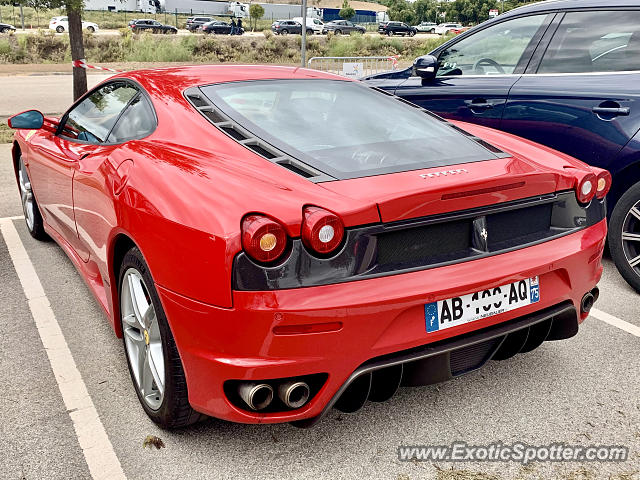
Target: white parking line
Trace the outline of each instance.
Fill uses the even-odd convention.
[[[41,340],[46,352],[65,405],[70,416],[81,448],[93,479],[126,479],[124,473],[80,374],[47,298],[41,283],[11,218],[1,218],[0,223],[0,232],[4,239],[27,300]]]
[[[640,337],[640,327],[620,319],[616,317],[605,312],[599,310],[595,308],[592,308],[589,313],[592,316],[602,321],[638,337]]]

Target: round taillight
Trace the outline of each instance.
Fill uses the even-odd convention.
[[[579,202],[585,204],[590,202],[593,198],[595,196],[597,185],[596,186],[597,181],[596,176],[592,173],[588,173],[582,177],[579,181],[577,186],[576,191],[577,198]]]
[[[306,247],[319,254],[325,255],[335,250],[342,242],[344,235],[344,226],[340,218],[336,215],[328,211],[318,207],[306,207],[303,212],[302,239]]]
[[[274,220],[265,216],[257,215],[250,215],[245,217],[242,223],[242,244],[243,248],[248,255],[260,262],[272,262],[281,256],[286,248],[287,240],[287,236],[283,226]]]
[[[612,183],[612,179],[611,174],[605,170],[600,172],[597,176],[596,189],[596,197],[600,199],[604,198],[609,191],[611,187]]]

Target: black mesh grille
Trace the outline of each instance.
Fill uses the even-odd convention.
[[[551,216],[553,204],[543,204],[494,214],[487,216],[488,246],[490,251],[499,250],[503,248],[508,248],[509,244],[515,243],[520,244],[534,241],[547,235],[551,226]]]
[[[517,247],[549,237],[553,232],[551,228],[552,202],[487,215],[397,230],[378,234],[378,267],[384,270],[396,268],[400,265],[435,264],[448,262],[463,258],[469,258],[484,252],[493,252]],[[485,240],[474,241],[474,219],[486,217],[486,231],[476,231],[475,238]],[[478,222],[477,228],[481,229],[485,222]]]
[[[427,263],[435,263],[463,258],[468,255],[471,247],[471,233],[472,223],[467,220],[453,222],[448,222],[386,233],[378,235],[378,264],[385,265],[419,261]]]

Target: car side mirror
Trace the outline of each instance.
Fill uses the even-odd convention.
[[[420,77],[424,80],[432,80],[435,78],[438,68],[438,61],[436,57],[432,55],[426,55],[419,57],[414,61],[413,66],[414,71],[415,75]]]
[[[39,111],[35,110],[29,110],[13,116],[8,119],[8,126],[13,129],[27,129],[36,130],[42,128],[44,123],[44,118],[43,114]]]

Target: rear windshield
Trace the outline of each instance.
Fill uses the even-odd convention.
[[[349,81],[304,79],[300,80],[267,80],[234,82],[201,87],[202,92],[221,110],[256,136],[321,171],[336,178],[342,179],[473,162],[498,158],[496,154],[446,123],[392,97],[373,90],[359,83]]]

